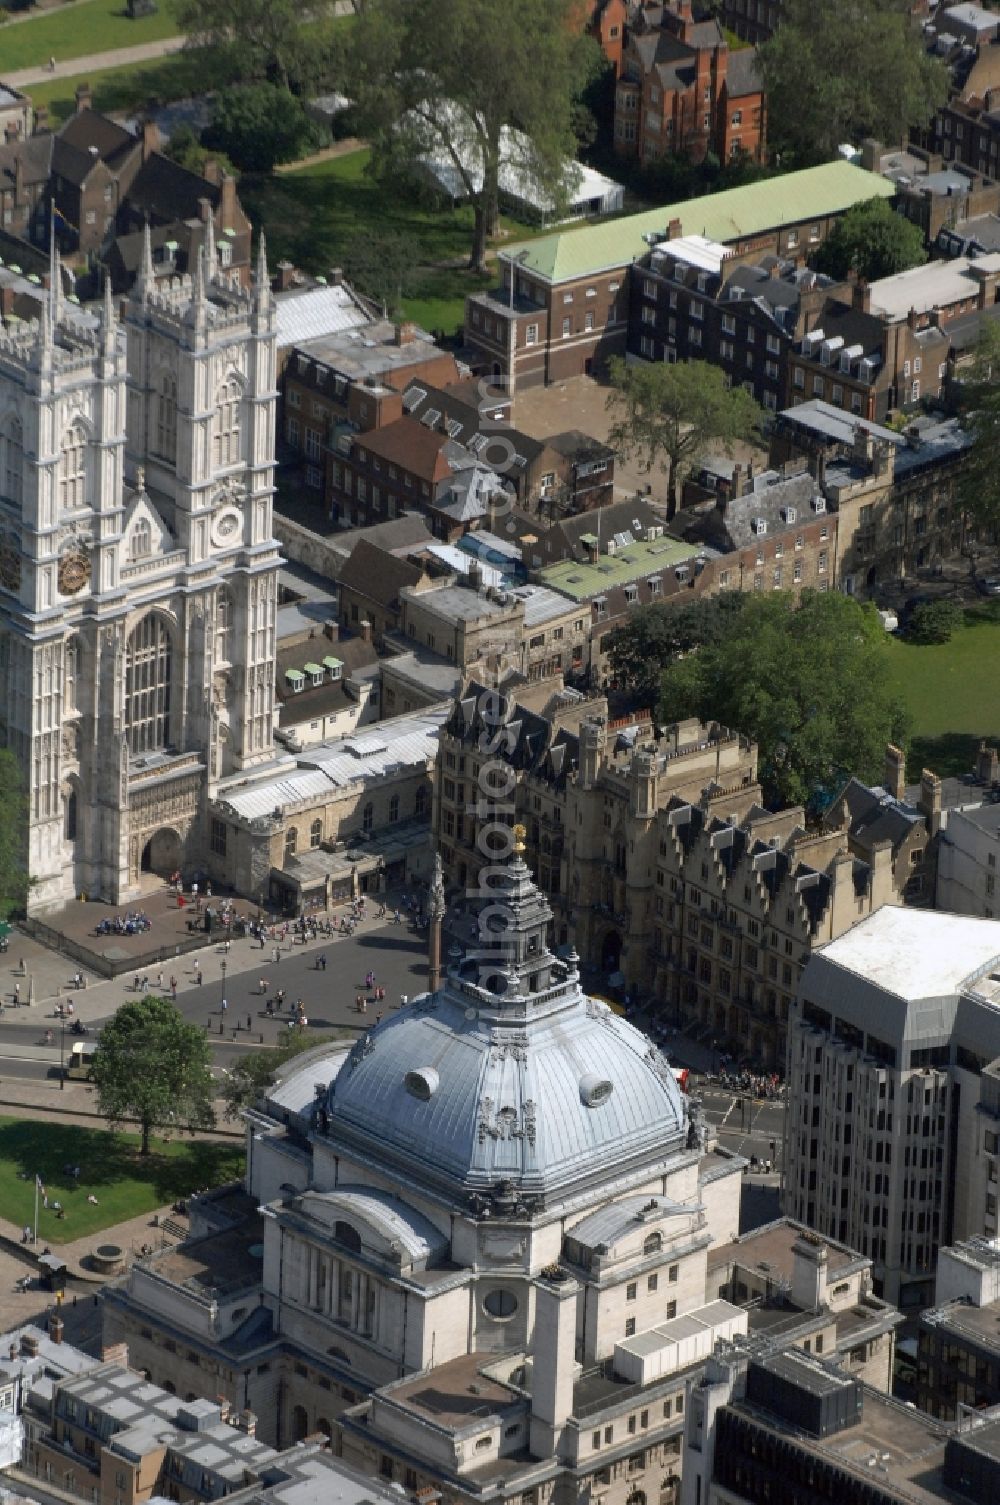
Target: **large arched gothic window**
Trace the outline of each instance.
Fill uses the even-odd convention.
[[[9,419],[0,433],[0,485],[3,495],[10,501],[20,505],[22,498],[23,447],[22,427],[20,421],[16,417]]]
[[[158,615],[150,614],[140,621],[129,636],[126,647],[125,698],[125,725],[130,753],[137,754],[161,748],[168,744],[170,732],[171,639],[168,627]]]
[[[217,469],[240,463],[240,405],[242,394],[239,382],[232,377],[219,388],[216,403],[214,442],[214,464]]]
[[[177,417],[176,403],[177,395],[176,378],[168,372],[161,379],[157,396],[155,435],[155,453],[173,464],[176,457]]]
[[[60,505],[63,510],[72,510],[86,505],[87,435],[82,423],[74,423],[67,430],[63,438],[60,457],[59,478]]]

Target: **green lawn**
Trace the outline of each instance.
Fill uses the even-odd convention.
[[[124,0],[76,0],[74,3],[32,18],[22,23],[8,22],[0,28],[0,56],[3,74],[45,64],[53,55],[58,61],[142,44],[177,35],[179,29],[169,0],[161,0],[156,14],[133,20],[126,17]]]
[[[913,727],[908,759],[908,777],[918,780],[921,768],[926,766],[942,776],[962,774],[972,769],[976,747],[981,739],[1000,737],[1000,613],[992,603],[966,612],[966,625],[956,632],[948,644],[926,646],[888,637],[886,649],[892,681],[910,711]]]
[[[75,1240],[187,1196],[193,1191],[232,1180],[243,1173],[242,1144],[179,1138],[167,1142],[155,1140],[151,1154],[144,1159],[138,1155],[139,1136],[52,1122],[0,1117],[0,1207],[3,1217],[20,1227],[34,1222],[34,1177],[39,1174],[50,1200],[60,1201],[66,1213],[62,1220],[39,1203],[39,1240],[53,1245]],[[81,1166],[79,1184],[64,1172],[67,1165]],[[86,1200],[91,1193],[98,1199],[96,1207]]]
[[[352,237],[363,231],[403,237],[413,246],[414,270],[402,301],[404,311],[427,328],[453,334],[461,322],[465,294],[490,285],[494,278],[472,275],[463,266],[441,267],[439,262],[461,262],[469,253],[473,220],[471,207],[452,205],[416,190],[383,184],[368,174],[370,151],[361,149],[323,163],[274,177],[241,179],[241,200],[255,221],[266,229],[269,255],[288,259],[310,271],[323,273],[339,262]],[[538,231],[506,217],[501,222],[502,240],[518,238]]]
[[[231,81],[224,75],[222,61],[201,51],[174,54],[154,62],[97,70],[32,86],[27,90],[36,108],[42,105],[48,106],[53,124],[59,125],[75,111],[75,89],[84,81],[92,87],[94,108],[102,112],[126,111],[142,107],[151,99],[169,102],[203,92],[208,86],[217,87]]]

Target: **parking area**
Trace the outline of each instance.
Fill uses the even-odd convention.
[[[614,419],[606,406],[610,387],[590,377],[580,377],[546,387],[534,387],[514,396],[514,425],[534,438],[541,439],[571,429],[579,429],[595,439],[606,441]],[[662,472],[647,473],[636,462],[617,459],[615,471],[615,493],[620,500],[652,486],[650,500],[655,503],[664,501]],[[743,444],[735,447],[733,457],[745,462],[752,458],[757,466],[766,460],[766,448]]]

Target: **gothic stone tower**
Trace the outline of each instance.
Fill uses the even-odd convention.
[[[274,316],[262,246],[255,290],[244,292],[219,269],[212,238],[192,277],[155,280],[147,235],[142,270],[120,325],[108,293],[98,327],[59,299],[57,264],[39,324],[0,332],[0,734],[22,763],[28,794],[29,909],[43,912],[81,893],[119,903],[138,895],[142,873],[202,865],[206,850],[205,803],[220,776],[271,756],[277,549],[272,533],[275,354]]]

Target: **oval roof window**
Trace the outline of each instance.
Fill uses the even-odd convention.
[[[404,1085],[408,1093],[420,1101],[429,1101],[439,1088],[439,1077],[437,1071],[432,1067],[420,1067],[406,1073],[404,1080]]]
[[[579,1088],[581,1100],[585,1106],[592,1108],[600,1106],[609,1100],[614,1090],[613,1083],[609,1080],[592,1073],[588,1073],[581,1077],[579,1083]]]

